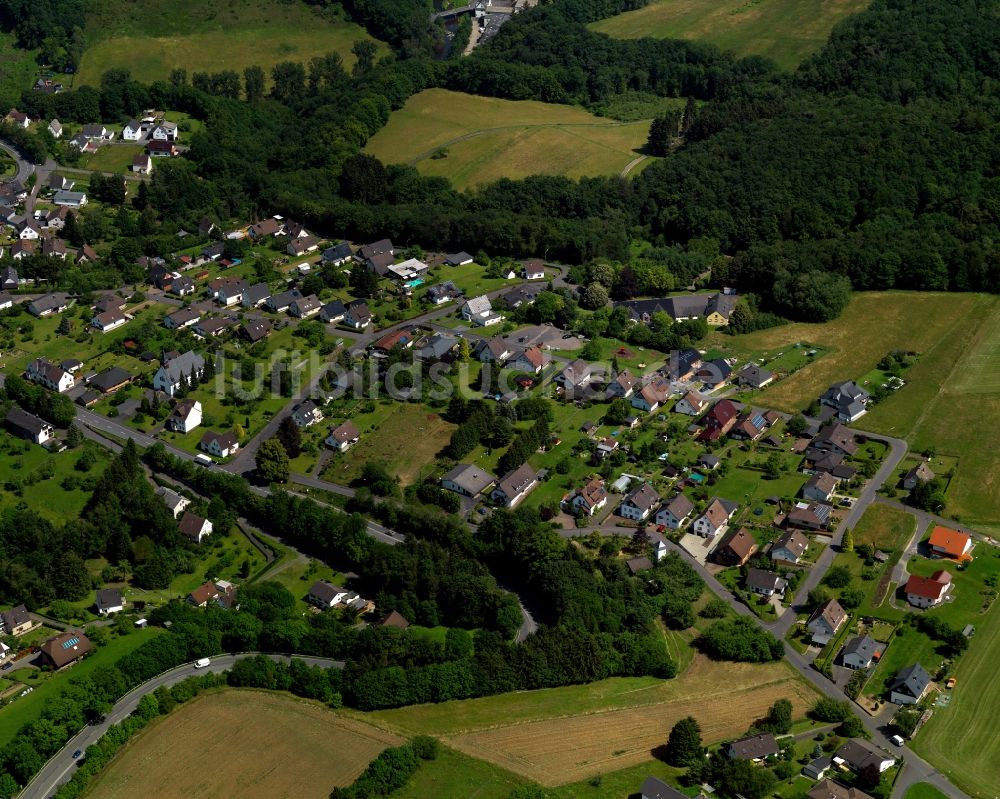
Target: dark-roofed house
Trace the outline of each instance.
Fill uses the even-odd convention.
[[[897,760],[865,740],[855,738],[848,741],[835,753],[833,760],[839,765],[843,765],[857,773],[875,765],[880,774],[891,767]]]
[[[867,635],[853,637],[847,642],[842,651],[842,662],[844,666],[853,669],[866,669],[870,667],[873,661],[879,653],[879,645],[874,639]]]
[[[52,425],[36,416],[25,411],[16,405],[12,405],[7,414],[5,420],[6,427],[12,434],[40,445],[45,443],[53,437],[54,429]]]
[[[333,428],[325,441],[326,446],[341,452],[345,451],[358,442],[360,438],[360,433],[357,428],[352,422],[348,420]]]
[[[748,363],[738,372],[738,382],[741,387],[746,387],[754,389],[760,389],[772,382],[774,378],[773,373],[753,363]]]
[[[648,776],[643,782],[640,791],[640,795],[641,799],[688,799],[685,795],[665,783],[661,780],[652,776]]]
[[[890,695],[890,701],[895,704],[914,704],[920,701],[930,684],[931,678],[927,671],[918,662],[901,670],[887,687]]]
[[[213,531],[213,526],[211,521],[193,513],[185,511],[179,522],[178,527],[179,532],[187,538],[200,544],[204,538],[209,536]]]
[[[654,507],[659,503],[660,499],[659,495],[649,483],[643,483],[632,489],[625,497],[619,506],[618,512],[622,517],[636,521],[645,521],[652,512]]]
[[[834,637],[839,629],[848,620],[848,614],[836,599],[830,599],[817,608],[811,615],[806,624],[807,628],[812,635],[812,643],[819,645],[825,645]]]
[[[714,441],[726,435],[736,423],[739,414],[735,406],[731,401],[723,399],[716,403],[705,416],[702,420],[703,428],[697,439],[704,441]]]
[[[745,580],[745,586],[752,593],[767,597],[783,594],[788,583],[774,572],[755,568],[749,568]]]
[[[739,504],[719,498],[713,498],[709,503],[704,513],[695,520],[692,526],[692,531],[701,537],[710,538],[726,532],[729,521],[738,509]]]
[[[40,650],[42,661],[57,671],[81,659],[93,649],[90,642],[82,632],[71,631],[62,633],[51,638],[41,645]]]
[[[732,759],[758,761],[778,754],[780,749],[774,736],[770,733],[763,733],[732,742],[726,748],[727,755]]]
[[[839,419],[845,422],[852,422],[864,415],[867,411],[867,406],[871,400],[870,394],[851,380],[843,383],[835,384],[828,389],[820,398],[821,404],[834,409]]]
[[[715,562],[728,567],[735,567],[744,565],[757,550],[758,546],[752,534],[745,528],[731,529],[725,534],[711,554]]]
[[[538,485],[538,474],[529,464],[522,464],[521,466],[511,471],[501,478],[491,494],[492,499],[512,509]]]
[[[809,799],[873,799],[870,795],[853,786],[849,787],[829,779],[825,779],[810,790],[808,794]],[[807,776],[812,776],[806,773],[806,769],[803,769],[803,773]],[[829,760],[829,758],[822,758],[822,760]]]
[[[769,553],[772,560],[796,564],[808,549],[809,541],[808,537],[800,532],[794,530],[790,530],[783,533],[773,544]]]
[[[227,457],[239,450],[239,442],[233,432],[219,433],[209,430],[204,433],[199,443],[199,448],[217,457]]]
[[[107,615],[122,611],[126,605],[121,590],[117,588],[106,588],[104,589],[99,589],[96,593],[95,605],[98,615]]]
[[[459,464],[441,478],[442,488],[473,498],[493,485],[496,480],[494,476],[479,468],[470,464]]]
[[[655,517],[656,524],[675,530],[679,529],[683,526],[694,509],[694,505],[690,499],[682,493],[678,494],[660,508]]]

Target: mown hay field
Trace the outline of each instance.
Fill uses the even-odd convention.
[[[162,799],[210,799],[239,796],[243,799],[325,799],[333,787],[349,785],[384,748],[403,742],[399,737],[354,719],[345,718],[321,706],[285,695],[239,690],[203,695],[146,729],[118,755],[88,795],[95,799],[132,799],[138,795]]]

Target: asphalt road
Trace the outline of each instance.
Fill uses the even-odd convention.
[[[162,686],[171,686],[189,677],[210,673],[220,673],[229,669],[239,660],[253,655],[253,652],[235,655],[221,655],[211,658],[210,666],[197,669],[193,663],[188,663],[165,672],[149,680],[131,691],[119,700],[101,723],[87,726],[67,742],[65,746],[46,763],[19,795],[19,799],[46,799],[71,778],[75,768],[83,759],[73,760],[72,753],[77,750],[84,750],[98,741],[113,724],[119,723],[134,711],[142,697]],[[295,656],[309,665],[325,668],[343,668],[345,662],[322,658]],[[292,655],[267,654],[270,658],[277,661],[290,662]]]

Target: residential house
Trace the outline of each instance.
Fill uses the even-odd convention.
[[[85,192],[69,191],[57,191],[51,200],[54,205],[77,209],[84,207],[89,202]]]
[[[441,478],[441,484],[443,488],[470,497],[474,497],[484,491],[495,483],[496,478],[487,472],[475,466],[468,464],[459,464]]]
[[[538,484],[538,474],[531,466],[525,463],[503,476],[491,493],[491,499],[509,508],[515,508]]]
[[[798,502],[787,515],[785,521],[787,525],[800,528],[814,530],[822,530],[827,529],[831,521],[832,513],[832,506],[815,502]]]
[[[660,496],[650,484],[644,483],[632,489],[625,497],[619,506],[618,511],[619,515],[625,518],[641,522],[646,520],[660,501]]]
[[[51,294],[47,294],[35,299],[27,305],[27,310],[33,315],[39,318],[43,318],[55,314],[64,312],[69,307],[69,300],[63,295]]]
[[[324,264],[329,264],[335,266],[341,266],[348,261],[352,259],[353,254],[349,244],[343,241],[339,243],[326,248],[323,252],[321,257]]]
[[[745,587],[752,593],[766,597],[779,596],[783,595],[788,583],[775,572],[754,568],[749,568],[745,580]]]
[[[211,521],[188,511],[185,511],[178,524],[178,530],[182,535],[191,540],[200,543],[213,532],[213,525]]]
[[[838,418],[845,422],[852,422],[864,415],[867,411],[867,407],[871,400],[870,394],[852,381],[832,385],[820,398],[821,404],[835,410]]]
[[[698,393],[692,390],[687,392],[676,404],[673,409],[676,412],[695,417],[702,413],[707,406],[707,400]]]
[[[910,575],[904,588],[904,592],[909,603],[916,607],[925,609],[939,605],[944,601],[952,587],[952,579],[950,573],[944,570],[938,570],[930,577],[923,577],[916,575]]]
[[[628,398],[633,394],[634,388],[638,382],[634,375],[626,369],[619,372],[615,377],[608,385],[606,390],[611,397]]]
[[[737,567],[742,566],[758,551],[758,545],[752,534],[745,528],[730,529],[722,538],[711,554],[714,561],[721,565],[729,567]]]
[[[203,357],[190,349],[181,355],[165,360],[155,374],[153,380],[153,388],[163,392],[171,397],[185,385],[196,382],[200,379],[204,371],[205,362]]]
[[[87,383],[91,388],[104,394],[113,394],[131,384],[135,377],[125,370],[118,367],[111,367],[98,374],[87,377]]]
[[[657,778],[649,775],[643,782],[640,789],[640,799],[687,799],[686,796]]]
[[[272,330],[271,323],[265,319],[250,319],[243,323],[239,328],[238,332],[241,337],[252,344],[256,343],[265,339],[271,334]]]
[[[461,316],[468,321],[472,322],[474,326],[490,326],[498,323],[502,321],[503,317],[495,312],[492,307],[489,297],[485,295],[467,300],[461,307]]]
[[[333,428],[325,441],[326,446],[341,452],[345,451],[355,444],[360,440],[360,433],[354,423],[348,420]]]
[[[534,258],[523,261],[522,275],[525,280],[541,280],[545,279],[544,263],[542,259]]]
[[[709,503],[704,513],[695,520],[692,527],[693,532],[702,537],[709,538],[726,533],[729,521],[739,508],[739,504],[719,498],[713,498]]]
[[[35,625],[25,605],[21,604],[8,611],[0,612],[0,630],[3,634],[17,637],[31,630]]]
[[[563,503],[571,513],[593,516],[595,512],[606,505],[608,497],[604,482],[598,477],[593,477],[583,486],[563,499]]]
[[[942,526],[935,526],[928,541],[928,547],[932,555],[961,561],[969,559],[973,542],[971,536]]]
[[[667,528],[675,530],[681,529],[694,509],[694,504],[684,493],[679,493],[668,502],[662,505],[655,515],[655,521],[657,525],[662,525]]]
[[[631,406],[647,413],[652,413],[666,403],[670,396],[670,386],[668,381],[660,377],[654,377],[640,388],[631,399]]]
[[[328,323],[337,323],[343,321],[347,313],[347,309],[344,303],[339,300],[333,300],[323,305],[319,313],[321,321]]]
[[[540,373],[544,367],[545,363],[545,358],[544,354],[540,348],[536,346],[532,346],[520,351],[515,357],[507,362],[507,367],[519,372],[531,373],[536,375]]]
[[[275,313],[283,313],[289,310],[293,302],[304,297],[298,289],[291,289],[271,296],[266,300],[266,304],[269,310]]]
[[[6,427],[13,435],[40,445],[44,444],[54,436],[54,429],[52,425],[36,416],[25,411],[16,405],[12,405],[8,411],[5,419]]]
[[[879,654],[879,645],[874,639],[867,635],[853,637],[847,642],[842,651],[841,661],[844,666],[853,669],[866,669],[870,667],[873,661]]]
[[[344,319],[344,324],[352,328],[362,330],[368,327],[372,321],[372,315],[366,303],[362,300],[355,300],[348,304],[347,310]]]
[[[915,663],[901,670],[887,687],[890,695],[890,701],[896,705],[915,704],[921,700],[926,692],[931,682],[931,677],[921,664]]]
[[[802,491],[803,498],[819,502],[829,502],[831,499],[837,487],[839,481],[831,474],[826,472],[821,472],[813,475],[804,485]]]
[[[190,504],[191,500],[172,490],[164,486],[158,486],[155,491],[156,495],[162,499],[175,520],[181,512]]]
[[[316,251],[319,247],[319,240],[313,236],[309,235],[305,235],[294,238],[290,241],[286,247],[286,253],[294,257],[300,257],[308,253]]]
[[[726,753],[729,758],[736,760],[748,760],[756,762],[778,755],[781,750],[772,733],[763,733],[732,742],[726,748]]]
[[[788,530],[773,542],[769,554],[772,561],[779,561],[793,564],[797,564],[808,549],[809,543],[808,537],[795,530]]]
[[[847,786],[829,779],[825,779],[810,790],[808,794],[809,799],[873,799],[870,795],[853,786]],[[807,776],[812,776],[806,773],[807,766],[802,773]],[[822,758],[819,760],[829,760],[829,758]]]
[[[474,351],[477,358],[483,362],[491,362],[500,364],[504,364],[513,354],[513,350],[506,338],[499,336],[495,336],[489,339],[482,339],[477,342]]]
[[[202,407],[199,401],[188,398],[177,403],[165,422],[168,430],[185,434],[189,432],[201,424],[202,420]]]
[[[195,325],[201,318],[201,313],[191,308],[182,308],[182,309],[168,315],[164,319],[164,326],[170,329],[181,329]]]
[[[833,759],[836,764],[845,766],[856,773],[862,772],[872,766],[876,767],[879,773],[883,773],[895,764],[896,759],[882,751],[867,741],[855,738],[848,741],[835,753]]]
[[[124,126],[121,137],[125,141],[139,141],[142,137],[143,131],[141,123],[138,120],[132,119]]]
[[[71,631],[59,634],[45,641],[40,648],[40,658],[43,664],[50,666],[53,670],[59,670],[85,657],[93,648],[89,640],[82,632]]]
[[[661,370],[669,379],[677,381],[686,380],[693,377],[702,364],[701,354],[693,348],[671,351],[665,365]]]
[[[199,443],[199,448],[204,451],[217,457],[223,458],[235,453],[239,448],[239,442],[233,432],[219,433],[209,430],[204,433]]]
[[[38,358],[29,363],[24,375],[29,381],[37,383],[52,391],[59,393],[67,391],[75,386],[76,380],[72,374],[60,366],[56,365],[44,358]]]
[[[315,294],[297,298],[290,303],[288,311],[291,316],[297,318],[309,318],[319,313],[323,305]]]
[[[718,358],[704,362],[695,374],[695,378],[701,381],[706,389],[713,391],[725,385],[730,381],[732,374],[732,369],[728,362],[722,358]]]
[[[323,420],[323,413],[313,400],[307,400],[295,406],[292,412],[292,418],[296,425],[301,429],[305,429]]]
[[[465,251],[457,253],[449,254],[445,256],[444,263],[449,266],[460,266],[473,263],[474,257]]]
[[[821,428],[811,443],[811,447],[820,451],[835,452],[846,457],[854,455],[858,447],[853,432],[843,424],[833,422]]]
[[[748,363],[738,372],[738,382],[741,387],[746,387],[754,389],[760,389],[771,383],[774,379],[774,374],[758,365],[753,363]]]
[[[106,588],[97,590],[96,594],[95,605],[98,615],[105,616],[122,611],[126,605],[121,590],[117,588]]]
[[[726,398],[716,403],[709,411],[702,420],[703,428],[697,439],[704,441],[714,441],[729,433],[736,423],[738,415],[735,405]]]
[[[812,644],[826,645],[836,634],[848,618],[848,614],[836,599],[829,599],[813,611],[806,624],[807,629],[812,635]]]
[[[931,470],[926,461],[921,461],[918,465],[909,470],[902,479],[901,483],[903,490],[912,491],[920,483],[924,483],[929,482],[935,479],[935,473]]]
[[[91,326],[103,333],[109,332],[127,323],[128,319],[120,310],[111,310],[95,315],[91,320]]]
[[[151,172],[153,167],[150,155],[144,153],[140,153],[133,156],[131,167],[132,172],[142,175],[149,175]]]

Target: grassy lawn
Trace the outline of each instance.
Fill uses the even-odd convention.
[[[127,635],[111,639],[108,644],[99,648],[92,654],[66,672],[54,675],[38,686],[28,696],[18,699],[10,705],[0,709],[0,746],[6,745],[14,736],[20,727],[40,717],[47,698],[58,693],[63,685],[67,684],[70,678],[79,678],[90,674],[101,666],[110,664],[133,651],[156,635],[162,633],[161,629],[152,627],[132,631]]]
[[[1000,488],[1000,428],[980,421],[1000,416],[1000,304],[997,298],[974,295],[962,300],[972,304],[950,330],[939,335],[938,343],[926,350],[906,375],[908,385],[875,408],[857,426],[879,432],[906,436],[916,451],[933,448],[942,454],[960,458],[955,475],[948,487],[945,513],[959,517],[966,522],[1000,532],[1000,509],[996,501]]]
[[[957,678],[956,688],[951,691],[952,700],[948,708],[937,708],[932,718],[922,729],[913,743],[916,752],[930,761],[971,797],[986,799],[996,796],[996,788],[1000,783],[1000,736],[996,735],[996,665],[1000,657],[1000,613],[994,608],[986,617],[976,621],[977,630],[968,650],[959,660],[952,674]],[[919,793],[906,799],[935,799],[937,794]]]
[[[865,0],[821,0],[817,3],[806,0],[724,0],[713,2],[706,0],[655,0],[649,6],[594,23],[592,29],[620,38],[675,38],[703,40],[742,56],[761,55],[770,58],[783,68],[792,69],[806,57],[822,47],[834,25],[846,16],[863,10],[869,3]]]
[[[201,71],[235,70],[241,73],[246,66],[260,65],[269,77],[271,66],[284,61],[308,62],[311,58],[337,51],[349,73],[355,59],[350,49],[356,40],[372,39],[361,26],[326,13],[311,10],[305,3],[243,0],[209,0],[200,4],[190,0],[146,0],[139,6],[124,0],[99,0],[94,16],[88,17],[88,33],[95,41],[84,53],[75,84],[97,86],[102,73],[111,68],[127,68],[135,79],[145,82],[167,79],[172,68],[184,67],[189,75]],[[387,47],[379,42],[378,58],[387,53]]]
[[[437,454],[449,441],[454,425],[445,421],[422,405],[389,401],[373,403],[344,400],[333,413],[330,426],[346,418],[351,418],[362,434],[359,443],[344,453],[334,454],[323,473],[324,479],[345,484],[359,477],[364,463],[371,460],[382,463],[406,485],[416,482],[421,476],[434,468],[433,461]],[[373,404],[374,408],[368,413],[353,413],[352,408],[362,409]]]
[[[621,123],[595,116],[579,108],[528,101],[515,101],[481,97],[439,89],[428,89],[412,97],[367,144],[366,151],[387,163],[411,163],[426,175],[447,177],[460,190],[506,177],[516,179],[540,173],[573,177],[617,174],[639,154],[648,136],[648,121]],[[431,157],[446,151],[446,157]]]

